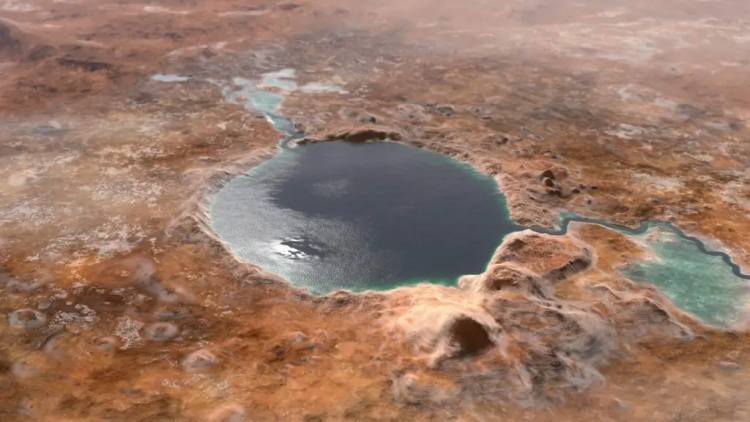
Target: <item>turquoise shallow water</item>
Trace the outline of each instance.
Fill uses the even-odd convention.
[[[504,198],[493,180],[466,165],[441,155],[394,143],[370,143],[359,145],[337,142],[288,148],[289,141],[297,136],[292,123],[279,112],[284,95],[260,88],[292,89],[294,74],[289,68],[265,75],[258,84],[243,78],[233,79],[234,88],[224,87],[226,99],[263,114],[284,135],[278,155],[230,182],[216,194],[210,212],[214,229],[237,255],[316,293],[322,294],[338,289],[362,290],[391,288],[422,281],[452,285],[459,275],[481,272],[505,234],[524,228],[510,220]],[[562,213],[560,229],[532,229],[549,234],[565,234],[570,223],[575,221],[603,225],[631,237],[650,250],[654,257],[621,269],[624,275],[637,282],[651,283],[660,288],[676,305],[707,323],[719,327],[730,327],[746,319],[750,297],[750,278],[724,253],[712,250],[667,222],[649,221],[634,229],[568,213]]]
[[[748,281],[736,276],[721,258],[703,253],[694,242],[688,240],[669,230],[662,228],[655,228],[646,233],[634,236],[648,244],[656,259],[634,263],[623,269],[623,273],[635,281],[653,283],[661,289],[679,306],[710,324],[718,326],[730,326],[740,321],[747,311],[747,301],[749,289]]]
[[[621,269],[622,273],[633,281],[653,284],[665,293],[677,306],[708,324],[722,328],[731,327],[747,319],[750,314],[750,276],[743,273],[727,254],[709,248],[697,238],[686,234],[670,223],[659,221],[646,221],[636,228],[630,228],[598,220],[578,216],[572,213],[562,213],[561,218],[561,228],[557,230],[537,230],[553,234],[561,234],[566,232],[570,222],[582,222],[602,225],[626,235],[648,249],[652,253],[652,258],[631,264]]]

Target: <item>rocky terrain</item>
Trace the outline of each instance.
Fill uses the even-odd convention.
[[[81,0],[0,1],[0,313],[0,420],[454,420],[750,420],[750,339],[743,324],[723,330],[708,327],[677,308],[656,288],[626,279],[617,268],[651,253],[642,245],[596,224],[573,224],[565,237],[523,231],[506,237],[484,274],[464,276],[455,288],[428,284],[382,292],[313,296],[248,263],[239,262],[211,232],[204,207],[221,183],[273,154],[280,135],[262,115],[244,106],[243,85],[264,73],[289,68],[296,70],[295,86],[287,88],[282,110],[307,140],[389,138],[446,153],[498,178],[515,221],[525,226],[555,227],[561,209],[630,226],[649,219],[670,221],[717,250],[725,251],[748,272],[750,265],[750,150],[747,122],[750,117],[750,4],[743,1],[523,0],[463,2],[415,0],[356,3],[339,0],[295,1],[172,0],[148,3]]]

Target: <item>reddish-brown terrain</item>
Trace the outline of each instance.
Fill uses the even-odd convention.
[[[294,67],[299,84],[335,84],[342,92],[293,91],[285,100],[282,111],[310,139],[382,134],[453,156],[497,177],[516,223],[553,227],[561,209],[630,226],[647,219],[670,221],[750,269],[750,3],[742,0],[587,0],[427,1],[219,1],[0,0],[0,313],[0,420],[80,421],[405,420],[750,421],[750,338],[742,325],[726,330],[710,329],[678,309],[655,288],[627,280],[616,268],[649,253],[625,236],[597,225],[574,223],[566,236],[552,236],[526,231],[507,236],[484,274],[464,276],[457,287],[426,284],[384,292],[313,296],[252,265],[238,261],[210,231],[204,206],[222,182],[273,154],[280,135],[262,116],[227,100],[222,92],[236,78],[257,79],[265,72]],[[176,74],[190,79],[176,83],[152,80],[153,74]]]

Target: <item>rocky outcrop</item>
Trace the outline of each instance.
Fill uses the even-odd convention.
[[[523,267],[514,264],[510,262],[505,262],[497,264],[491,264],[486,272],[480,275],[469,275],[462,277],[459,281],[459,286],[464,289],[480,293],[489,293],[501,291],[513,291],[525,294],[535,294],[541,296],[545,296],[547,290],[541,280],[538,274],[534,273]]]
[[[600,370],[625,349],[625,344],[658,334],[661,338],[682,339],[690,336],[690,330],[669,311],[665,299],[650,289],[625,282],[619,284],[620,293],[588,288],[587,271],[595,267],[596,261],[591,246],[571,235],[553,236],[527,230],[507,236],[484,273],[461,277],[459,289],[432,285],[424,285],[396,290],[387,297],[386,317],[395,336],[403,335],[417,359],[425,361],[426,368],[438,368],[458,380],[459,389],[446,389],[438,382],[432,382],[426,374],[413,369],[393,379],[393,390],[397,400],[411,404],[483,398],[496,401],[499,397],[527,402],[557,400],[565,391],[585,389],[605,381]],[[563,284],[577,296],[591,296],[585,302],[558,298],[558,286]]]
[[[29,330],[39,328],[45,325],[47,321],[46,316],[41,312],[33,309],[29,309],[21,309],[11,312],[8,316],[8,323],[11,327]]]
[[[362,142],[382,140],[392,140],[397,141],[405,138],[401,131],[389,127],[374,125],[363,125],[339,130],[318,135],[308,136],[296,142],[301,145],[304,144],[320,142],[333,141],[337,140],[357,143]]]
[[[539,233],[528,230],[509,234],[493,258],[492,263],[510,263],[530,270],[544,279],[551,282],[557,282],[589,268],[594,260],[592,248],[569,236],[556,236]]]
[[[207,422],[242,422],[247,420],[247,415],[244,407],[238,404],[230,403],[231,404],[226,404],[219,407],[209,414],[207,418]]]
[[[440,366],[445,360],[479,355],[503,340],[500,325],[483,309],[479,300],[474,301],[464,295],[462,290],[445,288],[440,286],[422,285],[415,289],[403,289],[394,294],[397,296],[415,294],[404,307],[396,307],[395,326],[406,334],[407,341],[416,353],[425,356],[430,367]]]
[[[208,370],[218,364],[218,359],[214,353],[207,349],[199,349],[187,355],[182,361],[182,365],[185,370],[189,372],[200,372]]]
[[[10,60],[18,57],[22,54],[23,48],[22,34],[19,30],[7,22],[0,20],[0,60]]]
[[[37,62],[52,56],[56,53],[57,49],[51,45],[45,43],[37,37],[31,34],[25,33],[15,26],[6,21],[0,20],[0,61],[12,61]]]
[[[451,343],[455,348],[457,357],[462,357],[476,355],[495,344],[490,338],[488,330],[481,324],[472,318],[464,316],[459,316],[451,321],[447,328]]]

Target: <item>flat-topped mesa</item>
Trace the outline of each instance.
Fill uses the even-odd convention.
[[[491,264],[484,273],[477,275],[467,275],[460,278],[458,282],[459,287],[465,290],[487,294],[500,291],[512,291],[526,295],[534,295],[542,297],[546,297],[550,294],[549,289],[539,275],[521,266],[508,262],[504,262],[497,264]]]
[[[594,264],[594,257],[591,247],[569,236],[556,236],[534,232],[530,230],[523,231],[509,234],[492,259],[492,264],[512,263],[536,274],[549,282],[556,283],[588,269]]]
[[[357,143],[378,140],[389,140],[398,141],[405,138],[402,132],[391,127],[378,125],[365,125],[345,128],[329,132],[322,133],[306,137],[296,142],[301,145],[305,144],[340,140],[341,141],[353,142]]]

